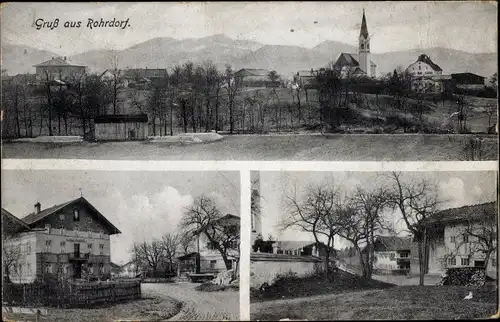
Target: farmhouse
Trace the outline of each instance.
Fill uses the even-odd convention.
[[[62,57],[53,57],[49,60],[33,66],[36,68],[36,73],[40,80],[54,80],[65,81],[69,79],[75,78],[79,78],[85,75],[86,73],[87,66],[77,63],[68,60],[66,56]]]
[[[451,74],[451,77],[455,84],[456,88],[467,89],[482,89],[485,85],[485,77],[471,73],[466,72],[468,73],[457,73]]]
[[[426,229],[427,243],[427,269],[428,273],[442,273],[446,268],[453,267],[483,267],[486,265],[487,274],[496,278],[497,266],[497,259],[496,255],[498,208],[496,201],[482,204],[472,205],[448,209],[438,212],[433,216],[425,219],[422,223]],[[487,248],[496,249],[489,254],[491,258],[487,258]]]
[[[89,202],[85,198],[81,197],[43,210],[39,201],[34,205],[34,212],[21,219],[17,218],[2,208],[2,224],[8,223],[9,228],[2,231],[7,254],[10,254],[10,267],[7,273],[11,281],[15,283],[31,283],[47,274],[54,274],[76,279],[88,277],[103,278],[110,275],[110,236],[121,232],[111,223]]]
[[[195,232],[197,239],[197,251],[178,257],[179,264],[178,267],[178,275],[181,276],[191,273],[218,273],[227,269],[224,261],[219,251],[208,239],[205,234],[200,231]],[[227,235],[234,235],[234,237],[227,241],[229,248],[227,252],[230,263],[229,269],[235,269],[239,256],[239,242],[240,218],[231,214],[227,214],[217,220],[206,229],[209,230],[216,225],[219,230],[221,226],[227,232],[231,231],[235,233]]]
[[[241,79],[241,85],[244,87],[277,87],[280,83],[277,81],[272,81],[270,77],[271,71],[266,69],[253,69],[245,68],[241,69],[234,73],[234,76]]]
[[[140,277],[142,274],[142,270],[137,264],[135,261],[130,261],[120,266],[119,274],[119,277],[129,278],[133,278]]]
[[[412,91],[417,92],[429,92],[427,93],[439,92],[437,93],[444,91],[444,81],[451,77],[442,75],[442,70],[440,66],[433,62],[430,57],[424,54],[421,54],[416,61],[408,66],[406,70],[411,79],[411,87]]]
[[[102,115],[94,118],[95,131],[94,129],[95,140],[100,141],[112,141],[135,140],[146,140],[148,136],[148,118],[147,114],[127,115],[129,114],[117,114],[113,115]]]
[[[406,272],[410,270],[411,239],[393,236],[380,236],[376,238],[374,245],[374,250],[375,258],[373,268],[378,271],[387,273]]]
[[[341,53],[336,62],[331,65],[332,69],[338,72],[341,78],[360,77],[376,77],[376,71],[377,65],[371,60],[370,43],[370,37],[368,31],[364,9],[363,11],[362,21],[358,43],[358,53]]]

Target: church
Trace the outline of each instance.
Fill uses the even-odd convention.
[[[352,77],[376,77],[376,71],[377,65],[371,60],[370,45],[370,39],[364,9],[363,11],[362,21],[358,44],[358,53],[341,53],[336,62],[332,64],[331,68],[340,73],[341,78]]]

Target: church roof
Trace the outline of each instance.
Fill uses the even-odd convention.
[[[368,38],[368,30],[366,21],[365,12],[363,8],[363,10],[362,23],[360,32],[360,36],[363,36],[364,38]]]
[[[359,65],[359,55],[356,53],[341,53],[339,57],[335,63],[332,65],[335,67],[345,67],[343,66],[358,67]],[[370,65],[374,67],[378,66],[374,63],[374,62],[370,60]]]

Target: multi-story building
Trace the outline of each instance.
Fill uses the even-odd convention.
[[[444,91],[444,82],[449,80],[452,78],[447,75],[443,75],[443,71],[441,67],[432,61],[430,57],[424,54],[421,54],[416,61],[407,67],[406,72],[409,75],[411,83],[411,91],[416,92],[438,93]]]
[[[16,283],[30,283],[47,274],[53,274],[70,278],[104,277],[110,275],[110,236],[121,232],[110,222],[91,204],[84,197],[80,198],[42,210],[40,202],[35,203],[34,212],[17,221],[19,227],[14,235],[5,239],[6,247],[12,250],[17,256],[13,261],[9,274],[10,280]],[[5,217],[3,210],[1,217]]]
[[[73,62],[69,60],[65,57],[53,57],[49,60],[36,65],[34,65],[38,79],[41,81],[64,81],[78,79],[82,78],[86,74],[87,66]]]
[[[442,273],[446,268],[455,267],[484,267],[486,263],[486,270],[489,275],[496,278],[497,266],[497,253],[496,255],[498,209],[496,201],[488,203],[480,204],[448,209],[441,211],[421,222],[425,226],[428,238],[427,247],[427,269],[428,273]],[[493,250],[489,255],[488,263],[485,262],[488,249]]]
[[[392,236],[380,236],[376,238],[374,245],[374,252],[375,258],[373,268],[384,272],[394,272],[396,271],[405,272],[410,270],[411,239],[407,238]]]

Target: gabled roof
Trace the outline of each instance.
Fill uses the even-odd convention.
[[[192,252],[178,257],[177,258],[177,259],[182,260],[184,260],[194,258],[199,255],[198,254],[197,252]]]
[[[50,215],[54,214],[67,207],[75,204],[79,202],[82,202],[87,205],[90,209],[96,213],[98,217],[109,229],[112,234],[122,233],[110,222],[89,202],[83,197],[75,199],[43,210],[37,213],[31,213],[23,218],[22,219],[27,225],[31,227],[36,223]]]
[[[411,239],[409,238],[400,237],[392,236],[380,236],[376,238],[376,242],[379,242],[385,246],[388,251],[393,251],[410,250],[411,248]]]
[[[421,221],[421,224],[426,226],[434,224],[442,224],[456,222],[461,222],[469,220],[473,220],[478,219],[485,216],[493,216],[498,215],[498,208],[496,202],[489,202],[480,204],[464,206],[456,208],[452,208],[443,210],[438,212],[431,216]]]
[[[23,231],[27,231],[31,228],[22,220],[18,218],[5,209],[3,207],[2,209],[1,215],[2,217],[2,233],[9,233],[9,234]]]
[[[66,57],[51,57],[53,58],[49,60],[33,66],[36,67],[55,66],[66,66],[83,67],[87,67],[86,65],[80,64],[67,59]]]
[[[442,71],[441,67],[434,63],[430,58],[430,57],[425,54],[421,54],[418,58],[416,62],[422,62],[427,64],[435,71]]]
[[[117,123],[134,122],[147,123],[148,121],[148,115],[146,114],[114,114],[112,115],[104,115],[96,116],[94,119],[94,123]]]
[[[359,67],[359,63],[358,58],[359,60],[359,55],[356,53],[341,53],[337,60],[336,61],[333,65],[335,67],[342,67],[346,66],[355,67]],[[374,67],[378,66],[374,63],[374,62],[370,60],[370,65]]]
[[[264,69],[255,69],[243,68],[236,72],[235,74],[240,74],[244,73],[246,77],[247,76],[268,76],[270,72],[270,70]]]

